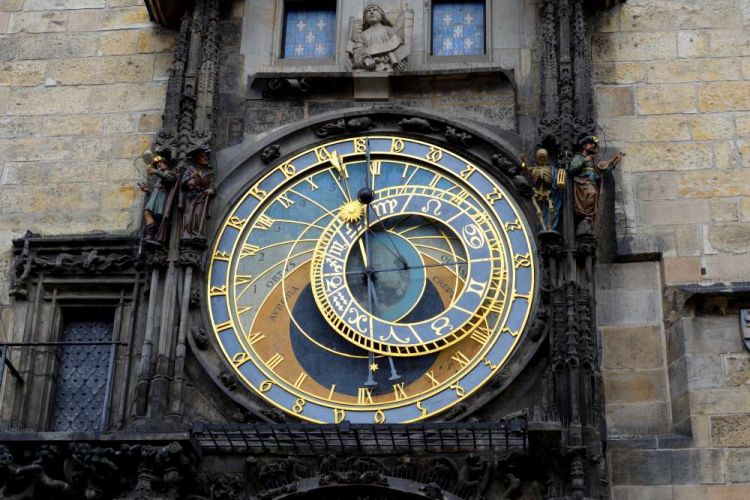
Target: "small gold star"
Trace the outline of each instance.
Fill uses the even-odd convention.
[[[343,221],[352,224],[360,221],[363,216],[364,208],[363,204],[356,200],[352,200],[343,204],[340,209],[339,216]]]
[[[370,365],[370,369],[372,372],[376,372],[379,368],[379,367],[377,363],[373,363]]]

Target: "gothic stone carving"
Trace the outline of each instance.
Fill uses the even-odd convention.
[[[374,128],[377,126],[374,121],[367,117],[359,117],[346,120],[342,119],[327,123],[318,128],[315,132],[318,137],[326,137],[340,134],[349,133],[364,132]]]
[[[386,72],[401,72],[407,70],[407,59],[410,55],[414,16],[413,11],[408,9],[395,13],[391,12],[387,13],[379,6],[374,4],[370,4],[365,7],[361,20],[350,19],[350,32],[347,50],[354,71]]]

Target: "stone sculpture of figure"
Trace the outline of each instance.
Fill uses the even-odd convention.
[[[574,193],[575,213],[581,221],[578,228],[577,233],[592,233],[597,210],[602,177],[604,172],[613,170],[625,154],[620,152],[608,161],[595,161],[598,149],[598,138],[590,134],[582,134],[579,139],[579,151],[570,162],[569,174],[573,176],[574,186]]]
[[[365,7],[361,24],[355,22],[353,26],[348,51],[352,60],[352,67],[356,70],[388,72],[386,71],[405,71],[407,58],[410,52],[410,44],[408,39],[412,36],[410,26],[405,26],[405,17],[405,12],[400,15],[395,26],[390,21],[381,7],[374,4],[370,4]]]
[[[214,178],[213,171],[209,164],[210,149],[205,146],[198,146],[190,151],[192,163],[185,173],[182,180],[183,199],[183,216],[181,232],[181,240],[205,241],[205,220],[208,214],[209,202],[214,193],[213,182]]]
[[[155,178],[155,182],[151,188],[144,184],[139,184],[140,189],[150,195],[144,210],[143,216],[145,224],[143,239],[145,243],[160,246],[166,241],[168,234],[167,229],[177,177],[171,168],[168,157],[158,154],[147,167],[147,173]]]
[[[563,196],[563,190],[566,179],[565,171],[549,163],[549,155],[546,149],[538,148],[535,154],[536,164],[529,169],[532,183],[533,193],[532,199],[542,231],[557,231]]]

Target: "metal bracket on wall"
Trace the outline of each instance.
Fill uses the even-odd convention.
[[[18,384],[22,385],[24,383],[24,379],[12,363],[10,359],[6,356],[7,350],[7,345],[0,344],[0,385],[1,387],[4,374],[4,370],[6,366],[11,374],[16,380]]]

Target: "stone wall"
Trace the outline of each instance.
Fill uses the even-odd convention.
[[[136,186],[144,170],[133,162],[149,145],[153,133],[160,127],[165,95],[165,85],[175,40],[175,33],[156,27],[150,20],[141,0],[0,0],[0,201],[0,269],[7,270],[12,238],[19,237],[27,230],[47,235],[96,232],[132,232],[138,229],[141,195]],[[4,271],[0,283],[0,306],[8,303],[8,282]],[[9,317],[3,316],[5,327],[0,330],[1,339],[9,329]]]
[[[741,0],[633,0],[607,11],[596,23],[592,46],[597,112],[607,146],[628,152],[617,174],[618,244],[620,254],[662,252],[666,284],[711,280],[740,281],[750,279],[750,187],[742,180],[750,161],[750,42],[750,1]]]
[[[657,261],[600,265],[597,269],[599,322],[602,343],[613,498],[750,498],[750,357],[741,340],[736,309],[747,298],[721,299],[709,314],[674,289],[676,285],[750,280],[750,193],[743,175],[750,164],[750,3],[746,0],[631,0],[600,15],[593,23],[592,51],[598,121],[607,148],[628,153],[615,175],[617,249],[620,257],[632,260],[657,255]]]

